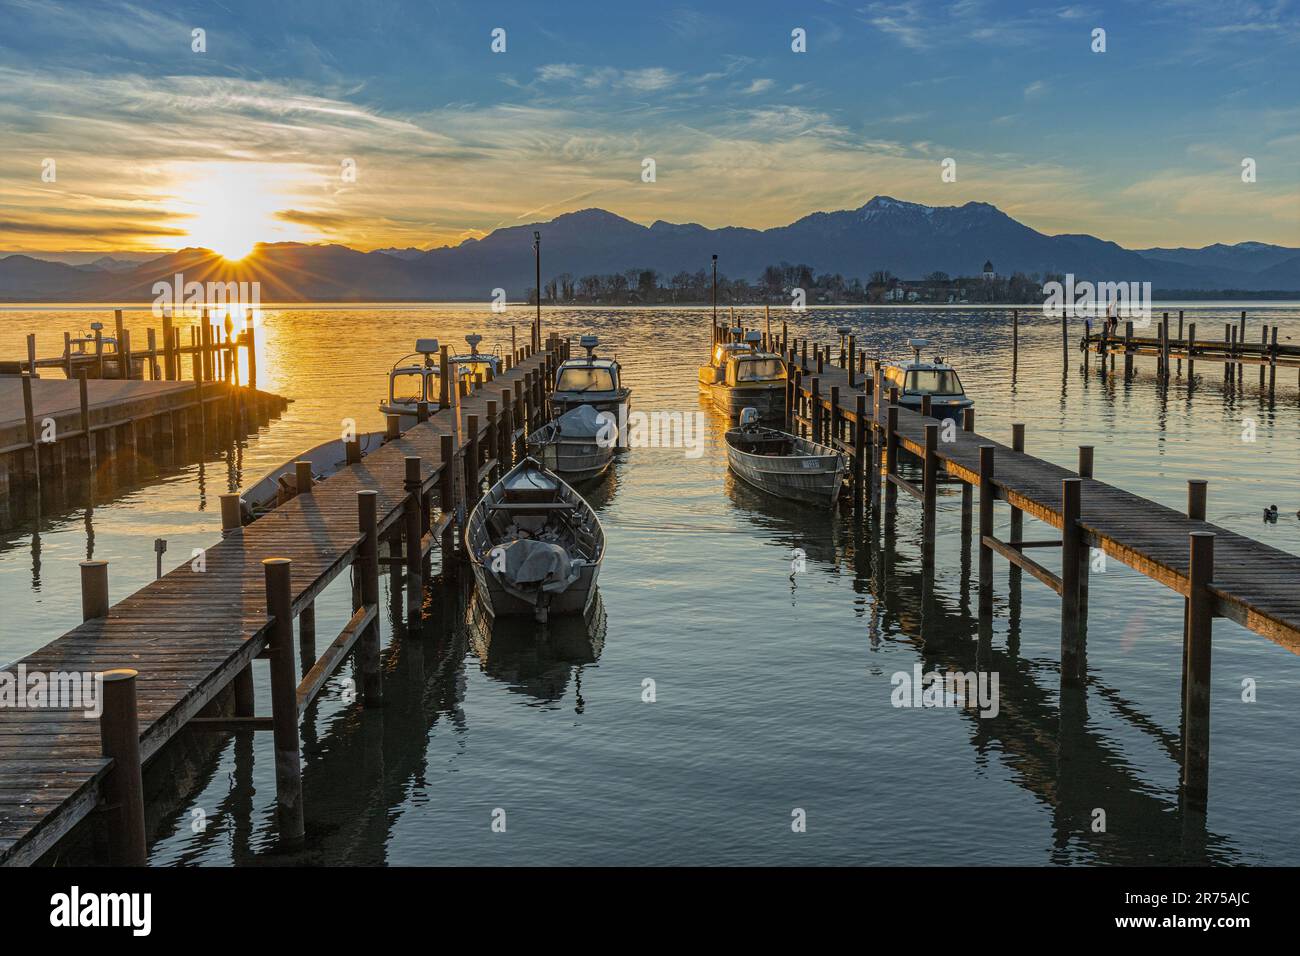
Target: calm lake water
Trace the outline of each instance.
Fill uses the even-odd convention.
[[[303,725],[308,846],[295,855],[277,852],[271,734],[229,740],[152,845],[154,865],[301,862],[320,864],[883,864],[1300,863],[1299,657],[1227,621],[1215,622],[1209,815],[1204,840],[1183,844],[1177,801],[1182,598],[1112,560],[1091,578],[1086,710],[1064,721],[1058,703],[1059,599],[1027,575],[1015,594],[1005,562],[997,560],[993,632],[980,635],[961,552],[956,489],[940,497],[938,569],[928,592],[920,571],[920,506],[902,497],[895,535],[877,550],[849,513],[828,516],[763,497],[729,476],[721,440],[724,423],[698,399],[695,370],[708,348],[709,310],[549,310],[544,327],[572,335],[594,331],[623,364],[637,410],[703,411],[708,427],[701,457],[660,448],[630,450],[591,494],[609,538],[596,620],[557,626],[540,642],[531,625],[486,629],[458,592],[431,586],[419,638],[384,613],[386,707],[364,713],[342,702],[343,680],[335,679]],[[1180,379],[1159,390],[1148,358],[1130,383],[1081,374],[1079,351],[1063,377],[1059,324],[1023,312],[1019,372],[1012,381],[1010,312],[903,308],[772,313],[795,333],[831,343],[848,324],[870,351],[901,358],[908,336],[929,336],[957,367],[978,408],[978,431],[1009,443],[1012,422],[1027,423],[1027,451],[1072,467],[1079,443],[1096,445],[1096,477],[1178,509],[1185,505],[1187,478],[1208,478],[1210,520],[1300,555],[1300,403],[1294,370],[1280,370],[1278,399],[1271,408],[1248,367],[1245,390],[1225,396],[1219,366],[1199,363],[1197,389]],[[344,417],[378,430],[388,367],[422,335],[457,344],[469,330],[509,349],[511,323],[526,337],[530,310],[469,307],[269,308],[260,316],[259,386],[293,399],[286,413],[235,450],[125,489],[87,514],[79,507],[0,534],[0,664],[32,651],[79,622],[78,563],[90,552],[110,561],[113,601],[153,579],[153,539],[166,538],[171,562],[219,539],[218,496],[339,432]],[[892,707],[894,673],[976,667],[998,672],[999,713]],[[88,327],[91,310],[0,311],[0,355],[20,357],[25,332],[40,331],[43,354],[59,351],[62,331]],[[1248,305],[1250,341],[1265,321],[1300,343],[1300,307]],[[338,581],[318,602],[318,634],[333,634],[351,614],[346,584]],[[1238,309],[1187,305],[1188,317],[1215,335]],[[143,309],[126,316],[138,342],[153,319]],[[258,668],[259,713],[270,713],[264,669]],[[791,576],[792,548],[807,552],[805,571]],[[806,812],[807,832],[791,832],[794,809]],[[1265,526],[1262,508],[1277,503],[1283,518]],[[1242,702],[1244,679],[1257,682],[1257,701]],[[496,809],[505,810],[506,833],[491,829]],[[1242,441],[1245,419],[1255,423],[1255,442]]]

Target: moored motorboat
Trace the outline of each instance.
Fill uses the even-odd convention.
[[[706,393],[714,407],[736,419],[744,408],[754,408],[763,420],[775,420],[783,417],[785,410],[787,371],[785,361],[778,355],[760,350],[761,333],[754,329],[740,341],[721,343],[715,346],[708,363],[699,367],[699,389]],[[741,330],[732,329],[733,335],[738,336]]]
[[[728,430],[725,435],[729,465],[735,474],[754,487],[779,497],[824,506],[833,506],[838,497],[846,467],[844,456],[831,448],[772,428],[760,427],[754,409],[745,408],[742,413],[740,426]]]
[[[465,543],[479,598],[494,617],[529,615],[542,622],[552,615],[584,612],[592,600],[605,546],[603,529],[592,507],[568,484],[533,458],[525,458],[487,491],[466,520]]]
[[[239,494],[243,523],[248,523],[267,513],[297,494],[296,473],[297,461],[310,460],[313,482],[323,481],[346,466],[346,441],[341,438],[325,442],[298,455],[274,469],[253,485]],[[384,432],[358,434],[357,439],[362,457],[380,446],[384,439]]]
[[[388,396],[379,403],[380,411],[387,415],[400,415],[400,427],[403,431],[417,423],[420,403],[425,403],[429,415],[441,410],[441,347],[437,338],[417,339],[415,351],[399,358],[390,371]],[[478,352],[482,337],[476,334],[465,336],[471,352],[448,355],[448,364],[453,381],[473,381],[478,377],[485,379],[495,378],[501,371],[500,356]]]
[[[612,462],[616,443],[617,425],[611,413],[598,411],[591,405],[578,405],[530,434],[527,439],[529,453],[546,467],[572,482],[587,481],[603,475]]]
[[[966,396],[956,370],[938,355],[931,361],[922,361],[920,353],[930,342],[920,337],[907,340],[915,355],[911,361],[887,365],[882,368],[883,389],[897,387],[899,392],[899,405],[920,413],[926,396],[930,398],[931,416],[940,419],[960,419],[963,409],[973,406],[973,400]]]
[[[598,357],[594,352],[600,340],[594,335],[583,335],[578,344],[587,352],[585,356],[564,360],[557,369],[555,386],[548,400],[552,417],[557,419],[573,409],[586,405],[611,415],[616,426],[621,429],[626,421],[630,406],[631,389],[623,384],[620,365],[616,359]],[[616,447],[624,447],[622,437],[618,435]]]

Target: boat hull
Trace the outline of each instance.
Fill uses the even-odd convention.
[[[733,418],[738,418],[743,408],[752,407],[756,409],[762,421],[776,421],[784,418],[786,390],[784,385],[766,386],[756,388],[736,387],[729,387],[725,385],[701,383],[700,387],[708,396],[715,408]]]
[[[966,399],[958,402],[936,401],[932,400],[931,417],[940,420],[951,420],[960,422],[964,408],[973,407],[973,401]],[[920,414],[922,407],[922,397],[913,395],[901,395],[899,401],[900,406]]]
[[[504,618],[530,616],[543,623],[553,616],[585,613],[594,599],[600,567],[604,554],[604,534],[595,511],[570,485],[531,458],[526,459],[499,480],[476,505],[466,520],[464,539],[479,598],[491,616]],[[492,555],[495,548],[509,544],[510,540],[494,531],[490,514],[494,507],[503,509],[522,508],[514,514],[530,515],[529,504],[543,508],[554,508],[560,503],[577,518],[583,529],[577,536],[583,545],[578,554],[583,560],[572,580],[561,589],[550,590],[534,587],[513,586],[494,569]],[[559,486],[555,500],[520,502],[509,490],[517,476],[539,473],[541,477]],[[583,557],[582,549],[593,558]]]
[[[804,446],[799,450],[811,453],[785,456],[752,454],[735,447],[729,433],[727,443],[728,464],[735,475],[755,488],[781,498],[824,507],[833,507],[839,496],[845,469],[843,457],[831,449],[789,436],[785,436]]]
[[[536,458],[547,468],[571,482],[590,481],[603,475],[611,465],[614,452],[613,446],[603,446],[593,441],[573,441],[562,439],[546,443],[529,442],[529,453]]]

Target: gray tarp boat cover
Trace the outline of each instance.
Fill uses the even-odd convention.
[[[501,547],[504,560],[504,569],[494,569],[503,584],[523,590],[539,587],[546,591],[563,591],[579,576],[581,562],[573,562],[563,547],[554,543],[533,539],[517,539]]]
[[[580,405],[570,410],[558,418],[555,422],[561,435],[566,438],[596,438],[604,424],[598,411],[592,405]]]

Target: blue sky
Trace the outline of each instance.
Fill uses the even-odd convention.
[[[0,0],[0,249],[170,248],[245,233],[269,240],[340,241],[359,247],[442,244],[588,205],[633,218],[769,227],[818,209],[854,208],[878,193],[935,205],[987,200],[1044,232],[1087,232],[1135,247],[1261,240],[1300,246],[1300,12],[1289,2],[1003,3],[626,3],[271,2],[145,3]],[[791,30],[806,30],[807,53],[791,52]],[[506,30],[506,52],[491,52],[491,30]],[[191,51],[192,29],[206,30],[206,53]],[[1256,161],[1257,182],[1241,182],[1241,161]],[[1095,28],[1106,30],[1106,53],[1090,50]],[[940,180],[945,158],[956,160],[956,182]],[[355,183],[339,176],[343,159],[356,161]],[[58,164],[55,183],[40,179],[46,158]],[[645,158],[655,159],[656,182],[641,181]]]

